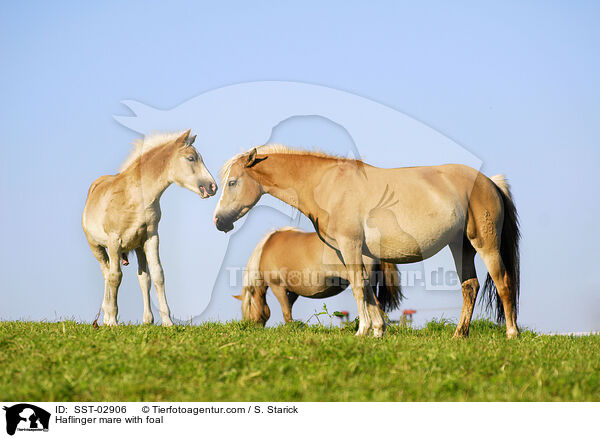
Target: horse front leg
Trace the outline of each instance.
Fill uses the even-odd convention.
[[[143,315],[143,324],[153,324],[154,319],[150,304],[150,291],[151,283],[146,256],[142,247],[136,249],[136,254],[138,262],[138,270],[137,272],[138,280],[142,293],[144,310]]]
[[[460,318],[455,332],[452,338],[464,338],[469,336],[469,330],[473,312],[479,288],[479,283],[476,275],[474,259],[476,253],[474,248],[465,238],[449,244],[452,253],[459,278],[461,282],[461,287],[463,298],[463,305]]]
[[[351,285],[354,296],[357,303],[359,318],[359,327],[356,336],[366,336],[373,329],[374,337],[382,337],[385,331],[385,322],[377,305],[373,293],[372,289],[367,280],[362,258],[362,241],[344,240],[338,239],[341,254],[343,258]]]
[[[374,292],[373,291],[371,283],[367,283],[365,286],[365,290],[367,301],[368,310],[370,314],[372,322],[373,330],[374,337],[382,337],[386,330],[387,325],[384,318],[383,313]]]
[[[173,324],[170,315],[170,310],[168,306],[165,293],[164,274],[159,255],[159,239],[157,233],[148,239],[144,244],[143,248],[146,256],[152,282],[153,282],[155,287],[159,306],[159,311],[162,321],[162,326],[172,326]]]
[[[285,322],[289,323],[293,321],[292,316],[292,306],[290,303],[287,292],[284,286],[276,285],[269,285],[273,293],[277,299],[280,304]]]

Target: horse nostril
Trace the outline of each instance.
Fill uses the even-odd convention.
[[[215,183],[211,183],[210,188],[213,194],[216,193],[217,189],[217,187]]]

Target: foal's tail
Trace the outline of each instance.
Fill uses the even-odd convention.
[[[502,199],[504,208],[504,218],[501,236],[500,255],[505,267],[509,280],[509,288],[514,306],[515,317],[518,312],[518,303],[520,290],[520,269],[519,246],[520,235],[518,215],[513,201],[510,186],[504,175],[495,175],[490,178],[495,184]],[[495,307],[495,315],[498,323],[504,322],[505,316],[502,302],[498,294],[494,283],[488,272],[483,288],[483,297],[486,308],[491,311]]]
[[[383,311],[389,311],[397,309],[404,298],[401,290],[400,279],[400,275],[396,265],[388,262],[379,262],[373,266],[373,270],[376,274],[376,284],[372,286],[376,291],[377,299]]]

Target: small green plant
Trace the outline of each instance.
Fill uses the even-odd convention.
[[[357,332],[359,325],[359,319],[357,316],[355,319],[350,321],[346,321],[342,327],[343,332],[349,332],[353,333]]]
[[[342,312],[333,312],[333,314],[330,314],[327,308],[325,303],[323,303],[322,311],[317,313],[314,313],[306,322],[307,325],[313,317],[317,320],[318,324],[319,325],[323,325],[319,317],[320,316],[325,316],[329,317],[330,321],[329,326],[330,328],[333,327],[333,318],[334,316],[338,316],[337,314],[344,316]]]

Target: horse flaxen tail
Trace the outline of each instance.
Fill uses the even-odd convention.
[[[401,289],[399,272],[396,264],[385,262],[379,262],[373,266],[373,271],[377,274],[375,275],[376,283],[373,288],[380,306],[383,311],[387,312],[397,309],[404,298]]]
[[[502,174],[490,177],[496,186],[503,203],[504,218],[501,235],[500,254],[503,263],[509,280],[509,287],[514,305],[515,317],[518,313],[518,304],[520,289],[520,271],[519,244],[520,236],[518,215],[513,201],[510,186]],[[488,272],[483,288],[483,301],[487,310],[495,314],[497,323],[502,323],[505,319],[505,315],[503,305],[494,283]]]

